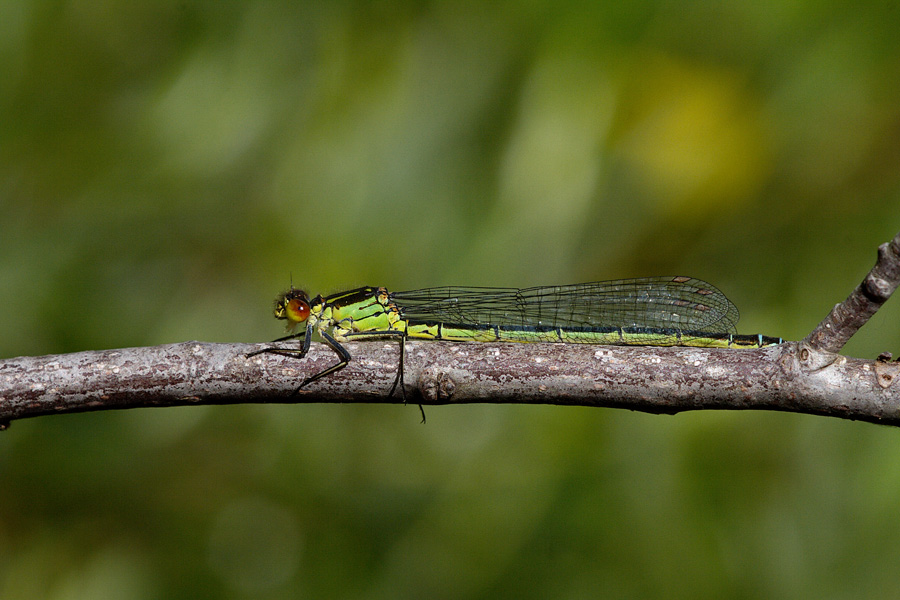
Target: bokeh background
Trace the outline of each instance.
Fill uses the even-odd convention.
[[[449,284],[526,286],[637,276],[687,274],[714,282],[743,309],[741,331],[800,339],[859,282],[874,261],[876,247],[900,230],[900,10],[896,2],[578,2],[147,2],[10,0],[0,10],[0,358],[186,341],[257,342],[282,334],[270,313],[272,298],[291,281],[322,294],[369,283],[399,289]],[[154,409],[49,417],[16,422],[0,436],[0,598],[819,598],[892,597],[900,587],[900,431],[884,427],[792,414],[711,412],[664,417],[601,409],[481,405],[431,408],[423,427],[416,407],[296,405]],[[882,351],[900,352],[900,300],[893,301],[852,340],[845,353],[872,358]]]

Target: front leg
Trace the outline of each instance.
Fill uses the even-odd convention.
[[[296,393],[305,386],[321,378],[336,372],[344,368],[351,361],[351,356],[347,350],[333,337],[324,331],[320,331],[320,334],[327,345],[333,349],[338,355],[340,362],[319,372],[307,378],[297,389],[294,393]],[[309,345],[307,342],[307,349]]]
[[[247,358],[266,353],[271,354],[276,354],[296,358],[304,358],[310,348],[312,329],[309,324],[304,332],[296,333],[273,340],[273,343],[302,338],[302,343],[301,348],[292,348],[268,347],[246,354]]]

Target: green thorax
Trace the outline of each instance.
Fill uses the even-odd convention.
[[[310,320],[313,327],[321,331],[329,327],[334,327],[333,335],[339,338],[348,333],[372,331],[403,331],[403,326],[399,311],[390,301],[388,291],[382,287],[363,287],[357,289],[326,297],[317,296],[312,303]]]

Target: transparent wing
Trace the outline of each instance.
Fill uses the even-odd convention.
[[[391,298],[405,319],[433,322],[514,327],[623,327],[656,328],[715,333],[735,333],[739,314],[737,308],[715,287],[701,280],[685,277],[654,277],[567,285],[523,288],[442,287],[392,293]]]

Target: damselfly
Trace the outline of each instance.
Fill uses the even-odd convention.
[[[653,277],[568,285],[524,288],[440,287],[393,293],[382,287],[365,287],[312,299],[303,291],[292,287],[276,298],[274,316],[287,322],[288,332],[302,325],[305,330],[274,340],[279,342],[302,337],[300,348],[269,347],[250,354],[273,353],[302,358],[307,354],[314,330],[337,353],[339,362],[305,379],[297,390],[348,365],[352,357],[341,343],[356,339],[397,338],[401,341],[401,357],[391,396],[402,378],[404,345],[407,338],[469,342],[543,342],[621,345],[682,346],[751,349],[783,343],[782,338],[737,334],[738,309],[722,292],[706,282],[688,277]]]

